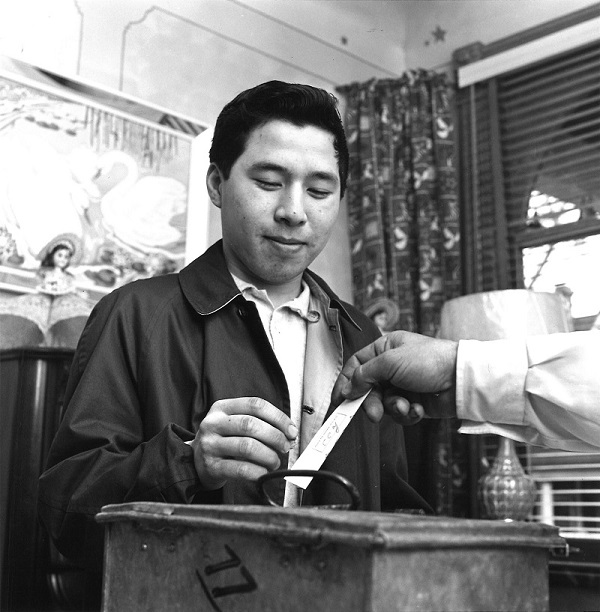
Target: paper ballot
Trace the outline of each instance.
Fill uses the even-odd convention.
[[[291,468],[293,470],[318,470],[329,454],[368,394],[368,392],[354,400],[346,400],[339,405],[317,432],[303,452]],[[286,480],[303,489],[307,488],[312,480],[311,476],[285,476]]]

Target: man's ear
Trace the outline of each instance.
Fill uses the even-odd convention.
[[[222,198],[221,191],[224,180],[222,173],[216,164],[212,163],[209,166],[207,173],[206,182],[208,193],[212,203],[218,208],[221,208],[222,202]]]

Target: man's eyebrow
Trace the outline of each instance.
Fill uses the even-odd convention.
[[[258,162],[250,166],[250,171],[272,171],[287,174],[288,170],[282,165],[272,162]],[[339,179],[338,174],[326,171],[316,170],[308,175],[310,178],[314,179],[330,181],[335,183],[339,183]]]
[[[278,164],[271,162],[256,162],[250,166],[250,170],[268,171],[272,171],[284,173],[286,172],[286,169],[282,166]]]
[[[263,170],[275,172],[280,172],[287,175],[288,171],[286,167],[274,162],[257,162],[250,166],[250,170]],[[320,179],[326,181],[331,181],[338,183],[339,181],[338,174],[324,170],[316,170],[309,174],[310,178]]]
[[[316,171],[310,174],[311,178],[334,182],[335,184],[339,183],[339,178],[338,174],[333,173],[325,171]]]

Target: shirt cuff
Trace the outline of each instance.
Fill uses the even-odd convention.
[[[508,339],[491,341],[460,340],[457,357],[457,378],[456,391],[457,417],[466,421],[482,423],[510,424],[523,425],[527,402],[525,392],[525,381],[528,369],[528,358],[525,343],[521,340]]]

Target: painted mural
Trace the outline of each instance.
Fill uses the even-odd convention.
[[[56,295],[76,291],[93,300],[130,281],[178,270],[184,265],[191,139],[160,126],[77,99],[68,99],[58,88],[56,93],[0,75],[0,289],[26,293],[41,291]]]

